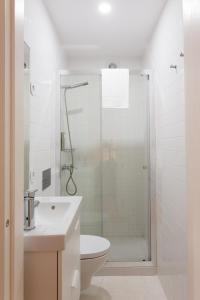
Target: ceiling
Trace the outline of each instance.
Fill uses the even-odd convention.
[[[95,57],[138,57],[142,55],[149,42],[150,38],[158,20],[163,7],[167,0],[107,0],[112,6],[112,12],[108,15],[103,15],[98,12],[98,5],[103,1],[99,0],[43,0],[55,25],[61,41],[69,56],[74,57],[94,56]]]

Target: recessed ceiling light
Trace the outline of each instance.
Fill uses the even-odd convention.
[[[100,13],[105,14],[109,14],[110,13],[112,9],[111,5],[107,2],[103,2],[101,3],[100,3],[98,8],[100,12]]]

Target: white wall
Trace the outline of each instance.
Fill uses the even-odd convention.
[[[47,195],[56,193],[59,173],[59,168],[56,164],[56,133],[56,119],[58,111],[56,109],[60,100],[57,94],[56,82],[58,74],[58,70],[66,67],[66,58],[59,42],[56,32],[47,12],[42,0],[25,0],[25,29],[24,36],[25,42],[30,46],[30,78],[31,82],[35,87],[34,95],[30,97],[30,168],[32,176],[30,186],[30,188],[35,188],[39,189],[39,194]],[[43,192],[41,191],[42,187],[42,171],[51,167],[52,173],[52,183],[50,187]]]
[[[82,73],[86,74],[90,73],[93,74],[97,74],[97,73],[101,74],[101,70],[102,68],[106,68],[108,67],[110,63],[116,63],[119,68],[128,68],[133,71],[137,71],[136,72],[141,70],[141,59],[139,58],[132,59],[128,58],[120,57],[109,57],[105,58],[91,57],[80,57],[72,58],[74,57],[69,57],[68,66],[68,70],[69,68],[70,72],[79,74]]]
[[[186,245],[186,175],[185,167],[186,163],[185,154],[185,111],[184,88],[184,68],[183,70],[184,58],[179,56],[183,48],[183,35],[182,4],[182,0],[169,0],[164,9],[152,39],[150,46],[147,50],[144,67],[152,69],[151,84],[152,96],[155,103],[156,133],[156,190],[157,212],[157,248],[158,272],[164,289],[169,300],[182,300],[187,299],[186,293],[187,287],[186,260],[187,262]],[[177,71],[169,68],[171,64],[178,66]]]

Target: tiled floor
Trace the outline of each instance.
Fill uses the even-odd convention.
[[[149,276],[117,277],[103,276],[105,277],[94,277],[91,287],[87,290],[82,293],[80,300],[167,300],[161,287],[159,280],[156,276]]]
[[[111,261],[128,261],[128,262],[132,261],[137,262],[145,260],[148,260],[148,243],[144,238],[132,237],[111,237],[109,236],[108,238],[111,243],[110,258]]]

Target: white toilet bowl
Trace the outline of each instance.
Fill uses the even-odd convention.
[[[92,277],[104,264],[107,260],[110,247],[110,242],[106,239],[98,236],[86,235],[81,235],[80,238],[80,248],[81,270],[81,290],[87,289],[90,286]]]

